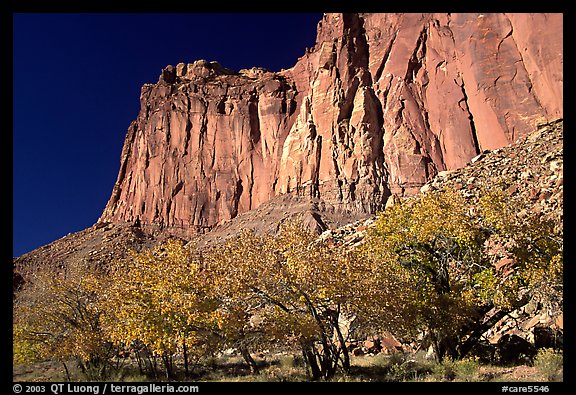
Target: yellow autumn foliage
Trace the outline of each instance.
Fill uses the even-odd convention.
[[[313,377],[330,378],[338,366],[345,370],[349,368],[346,342],[354,331],[371,334],[386,330],[412,341],[432,339],[439,354],[457,355],[466,339],[473,339],[487,310],[510,311],[534,296],[547,303],[560,303],[563,268],[562,239],[550,224],[535,215],[519,216],[518,211],[526,206],[499,191],[489,189],[477,200],[471,202],[455,191],[436,191],[404,201],[379,214],[360,248],[340,248],[320,241],[300,224],[287,220],[276,235],[258,235],[247,229],[233,238],[202,251],[177,239],[171,239],[156,247],[132,253],[129,257],[115,261],[106,274],[83,267],[62,276],[38,273],[32,284],[19,293],[14,314],[14,356],[17,363],[48,357],[64,359],[71,356],[89,360],[113,347],[128,349],[142,345],[155,356],[170,358],[179,353],[201,356],[231,347],[239,349],[250,363],[249,351],[280,343],[300,345]],[[511,260],[505,271],[497,265],[504,259]]]

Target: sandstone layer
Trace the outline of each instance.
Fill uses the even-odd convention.
[[[215,62],[199,61],[164,68],[158,82],[142,87],[140,114],[128,130],[122,154],[120,173],[99,223],[137,223],[164,228],[185,236],[205,231],[256,208],[276,196],[288,193],[320,200],[340,210],[355,213],[373,213],[384,208],[389,195],[412,195],[439,172],[460,168],[484,150],[504,147],[543,123],[563,118],[563,19],[562,14],[326,14],[318,24],[316,45],[305,53],[291,69],[273,72],[257,68],[232,72]]]

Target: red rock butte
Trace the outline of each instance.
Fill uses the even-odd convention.
[[[129,127],[122,152],[119,176],[99,223],[132,222],[178,228],[191,233],[210,228],[257,207],[276,196],[288,193],[318,198],[344,211],[372,213],[383,208],[389,195],[411,195],[439,172],[463,167],[480,152],[505,146],[534,130],[539,124],[563,118],[563,14],[326,14],[318,24],[316,44],[289,69],[276,72],[256,68],[234,72],[214,62],[201,61],[165,67],[157,83],[142,86],[141,109],[136,120]]]

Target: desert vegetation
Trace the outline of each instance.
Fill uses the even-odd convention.
[[[346,248],[320,240],[296,222],[285,221],[277,235],[257,235],[249,230],[204,250],[176,238],[118,261],[108,268],[94,268],[80,262],[57,273],[37,272],[14,299],[14,364],[23,365],[45,360],[59,361],[68,379],[77,371],[91,380],[119,379],[128,371],[140,378],[154,380],[207,379],[230,379],[237,376],[231,367],[226,376],[213,375],[237,355],[235,367],[248,370],[241,376],[264,380],[369,380],[392,381],[415,380],[484,380],[491,377],[486,369],[498,360],[481,361],[475,350],[483,334],[507,315],[532,300],[557,310],[562,308],[562,238],[549,223],[524,208],[523,203],[495,189],[485,191],[480,199],[469,201],[456,192],[435,191],[401,202],[381,213],[359,246]],[[370,355],[354,354],[351,339],[384,332],[391,333],[405,344],[412,344],[414,352]],[[524,362],[536,370],[542,380],[561,380],[561,352],[549,349],[527,356]],[[433,358],[423,357],[429,349]]]

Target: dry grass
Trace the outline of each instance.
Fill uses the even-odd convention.
[[[380,354],[351,357],[351,373],[347,375],[339,373],[331,380],[337,382],[389,382],[408,381],[431,382],[456,381],[484,382],[488,381],[519,382],[527,381],[536,382],[563,381],[562,354],[551,350],[541,350],[535,359],[534,365],[502,366],[484,365],[473,359],[468,359],[457,361],[446,361],[440,364],[426,358],[423,353],[409,354],[396,353],[391,355]],[[267,354],[256,359],[260,369],[259,374],[252,374],[242,359],[237,356],[225,356],[206,360],[195,368],[190,376],[186,378],[181,371],[177,379],[184,380],[220,382],[300,382],[309,380],[301,358],[296,352],[290,353],[285,352],[280,354]],[[13,381],[35,382],[66,381],[67,377],[61,363],[49,361],[27,366],[15,366],[13,372]],[[109,380],[120,382],[141,382],[154,380],[139,373],[135,363],[125,363],[123,369],[113,373]],[[80,371],[69,362],[68,367],[73,381],[85,381]]]

